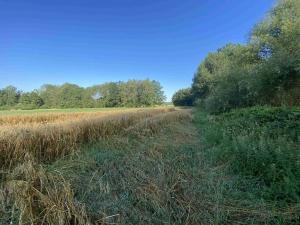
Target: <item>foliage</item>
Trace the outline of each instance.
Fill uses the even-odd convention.
[[[34,92],[22,93],[20,97],[19,102],[21,105],[22,109],[35,109],[40,107],[45,104],[43,100],[37,92],[38,91],[32,91]]]
[[[159,105],[163,103],[165,99],[163,91],[161,85],[157,81],[145,80],[130,80],[126,82],[112,82],[101,85],[97,85],[90,88],[88,88],[88,92],[93,99],[96,106],[109,107],[133,107],[150,106]]]
[[[172,100],[173,104],[176,106],[191,106],[193,105],[193,101],[194,99],[192,95],[191,88],[185,88],[187,89],[181,89],[179,90],[173,95]]]
[[[223,163],[228,164],[228,168],[232,173],[240,175],[257,183],[262,191],[257,193],[258,196],[281,205],[300,202],[300,179],[300,169],[299,165],[300,155],[299,137],[300,117],[299,109],[287,108],[256,108],[237,110],[229,113],[218,115],[208,115],[202,112],[198,112],[196,121],[199,121],[199,125],[207,148],[211,151],[216,163]]]
[[[0,89],[0,107],[4,109],[8,108],[11,109],[19,109],[56,108],[78,108],[83,107],[87,108],[92,107],[136,107],[160,105],[164,102],[165,98],[162,88],[159,82],[150,80],[130,80],[126,82],[112,82],[85,88],[77,86],[79,85],[66,83],[60,86],[58,85],[45,84],[38,90],[23,93],[12,86],[9,86],[3,89]]]
[[[297,0],[283,0],[278,2],[275,8],[271,10],[267,18],[257,25],[256,25],[251,33],[248,45],[237,45],[229,44],[214,53],[210,53],[200,65],[193,80],[192,91],[196,102],[209,112],[224,112],[234,108],[264,104],[277,105],[300,105],[300,59],[300,2]]]
[[[1,107],[6,106],[15,106],[17,104],[20,97],[20,91],[16,90],[18,89],[12,86],[8,86],[3,89],[0,89],[0,105]]]

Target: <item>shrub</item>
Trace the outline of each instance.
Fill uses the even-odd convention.
[[[185,88],[187,89],[182,89],[178,91],[173,95],[172,100],[173,104],[176,106],[192,106],[194,101],[194,98],[191,91],[191,88]]]
[[[268,200],[273,200],[279,203],[283,203],[300,202],[300,162],[300,152],[299,139],[300,117],[299,108],[278,108],[257,107],[238,110],[223,114],[209,116],[204,113],[198,113],[196,119],[201,126],[202,133],[206,146],[211,149],[210,153],[216,162],[229,163],[229,170],[233,173],[258,182],[262,189],[261,196]]]

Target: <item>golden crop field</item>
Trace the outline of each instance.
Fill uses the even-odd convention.
[[[110,141],[121,147],[116,140],[121,140],[124,136],[138,139],[155,135],[174,122],[187,121],[191,119],[190,110],[178,110],[170,107],[162,108],[134,109],[76,112],[48,112],[25,114],[8,114],[0,116],[0,213],[0,224],[2,224],[1,216],[11,221],[15,220],[20,224],[57,224],[61,225],[68,224],[89,224],[90,219],[83,207],[74,201],[73,190],[68,182],[61,177],[48,172],[44,167],[53,163],[57,160],[79,153],[85,145]],[[74,218],[77,222],[71,222]],[[15,206],[18,211],[14,211]]]
[[[25,155],[31,154],[39,162],[47,162],[69,154],[75,151],[77,147],[84,143],[95,142],[101,138],[105,138],[130,130],[142,121],[155,120],[162,117],[166,122],[168,117],[174,119],[174,115],[180,115],[182,114],[172,108],[157,108],[155,109],[125,109],[124,111],[82,112],[78,113],[74,112],[68,113],[44,113],[32,115],[2,116],[0,119],[0,164],[2,168],[12,167],[23,160]]]

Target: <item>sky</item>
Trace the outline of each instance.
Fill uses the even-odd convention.
[[[176,90],[190,86],[195,72],[198,66],[208,53],[214,51],[228,43],[246,43],[248,39],[251,28],[262,19],[275,3],[275,0],[41,0],[0,0],[0,89],[10,84],[26,92],[35,89],[46,83],[54,84],[73,83],[84,87],[111,81],[125,81],[131,79],[151,79],[160,81],[169,101]]]

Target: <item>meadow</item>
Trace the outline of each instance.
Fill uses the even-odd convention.
[[[158,108],[101,110],[42,112],[31,112],[3,115],[0,138],[1,161],[0,180],[0,224],[45,224],[49,225],[98,224],[262,224],[298,224],[300,211],[299,198],[299,108],[274,108],[260,107],[238,110],[218,115],[210,115],[198,109],[163,107]]]

